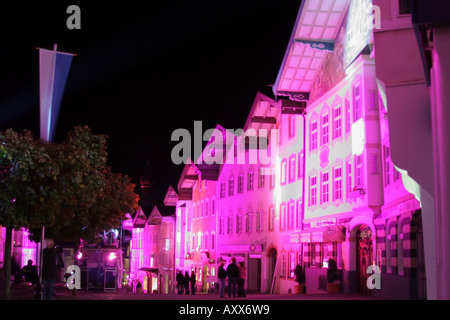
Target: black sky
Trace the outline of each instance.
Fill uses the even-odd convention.
[[[109,163],[115,172],[127,173],[137,185],[148,160],[151,174],[157,184],[156,197],[163,197],[169,185],[176,187],[182,167],[173,165],[170,156],[171,150],[176,143],[171,141],[171,133],[178,128],[185,128],[193,133],[194,120],[203,120],[203,129],[213,128],[218,123],[227,128],[235,129],[243,126],[257,91],[273,96],[270,85],[274,83],[285,52],[300,4],[300,0],[270,0],[211,1],[162,1],[158,2],[126,1],[67,1],[9,2],[0,4],[0,130],[11,128],[18,130],[26,128],[39,135],[39,72],[37,47],[52,48],[56,42],[59,50],[75,53],[62,103],[55,140],[62,140],[73,126],[88,124],[94,133],[108,134]],[[66,28],[67,6],[77,4],[81,10],[81,30],[70,30]]]

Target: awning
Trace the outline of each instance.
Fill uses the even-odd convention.
[[[145,267],[139,269],[139,271],[141,271],[145,272],[149,275],[150,275],[155,278],[159,277],[157,276],[158,272],[158,268],[143,268]]]
[[[305,230],[299,233],[298,241],[301,243],[322,242],[322,243],[327,242],[341,242],[345,240],[345,230],[343,226],[335,225],[332,225],[324,227],[316,228]]]

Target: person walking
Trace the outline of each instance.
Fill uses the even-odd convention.
[[[182,294],[183,293],[184,283],[184,277],[181,271],[180,270],[176,277],[177,284],[178,294]]]
[[[47,239],[47,247],[43,251],[43,257],[42,278],[44,287],[43,296],[44,300],[52,300],[54,296],[54,286],[57,280],[58,274],[58,254],[57,250],[54,245],[54,241],[51,239]]]
[[[246,297],[244,286],[246,277],[246,269],[244,265],[244,262],[240,262],[239,265],[239,276],[237,282],[238,280],[238,297]]]
[[[228,266],[226,272],[227,272],[228,280],[228,296],[230,299],[232,294],[234,298],[236,295],[237,279],[239,276],[239,269],[236,264],[236,259],[234,256],[231,260],[231,264],[229,265]]]
[[[191,287],[192,295],[195,295],[195,291],[196,279],[195,272],[193,271],[192,270],[190,279]]]
[[[224,267],[224,261],[222,261],[219,266],[218,277],[219,282],[220,286],[219,290],[220,298],[225,298],[224,294],[225,282],[227,275],[226,271]]]
[[[189,291],[190,277],[188,271],[185,272],[184,280],[185,292],[188,296],[189,293]]]

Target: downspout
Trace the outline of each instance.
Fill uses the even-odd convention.
[[[305,108],[302,113],[301,115],[303,119],[303,162],[302,166],[303,166],[302,188],[302,204],[301,225],[301,229],[303,232],[304,228],[304,218],[306,206],[305,192],[306,184],[306,176],[307,178],[306,171],[306,105]],[[302,261],[302,268],[303,272],[305,272],[304,265],[303,253],[304,253],[303,243],[301,243]]]

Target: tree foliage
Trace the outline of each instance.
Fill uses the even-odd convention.
[[[46,235],[56,240],[77,241],[81,238],[92,241],[100,231],[117,226],[124,213],[131,213],[137,209],[138,197],[134,192],[134,186],[126,175],[112,172],[107,163],[108,156],[106,143],[107,137],[101,134],[93,134],[87,126],[78,126],[69,132],[67,137],[62,143],[50,143],[35,139],[29,130],[17,133],[12,130],[0,131],[0,167],[1,173],[0,188],[7,192],[0,194],[0,224],[5,226],[35,228],[45,225]]]
[[[54,166],[49,151],[48,145],[43,141],[34,139],[30,130],[17,133],[11,129],[0,133],[0,224],[9,227],[36,227],[44,225],[51,225],[55,223],[55,212],[56,208],[54,200],[58,198],[57,183],[59,173],[58,168]]]
[[[31,229],[35,242],[40,240],[40,227],[45,226],[46,236],[58,240],[77,242],[81,239],[92,241],[101,231],[117,226],[125,213],[133,213],[137,208],[139,198],[134,192],[134,187],[127,176],[113,172],[107,165],[106,136],[93,134],[87,126],[73,128],[62,143],[50,143],[33,137],[32,133],[26,130],[18,133],[13,130],[0,131],[0,226],[6,227],[5,252],[5,299],[10,298],[11,237],[13,228],[24,227]]]

